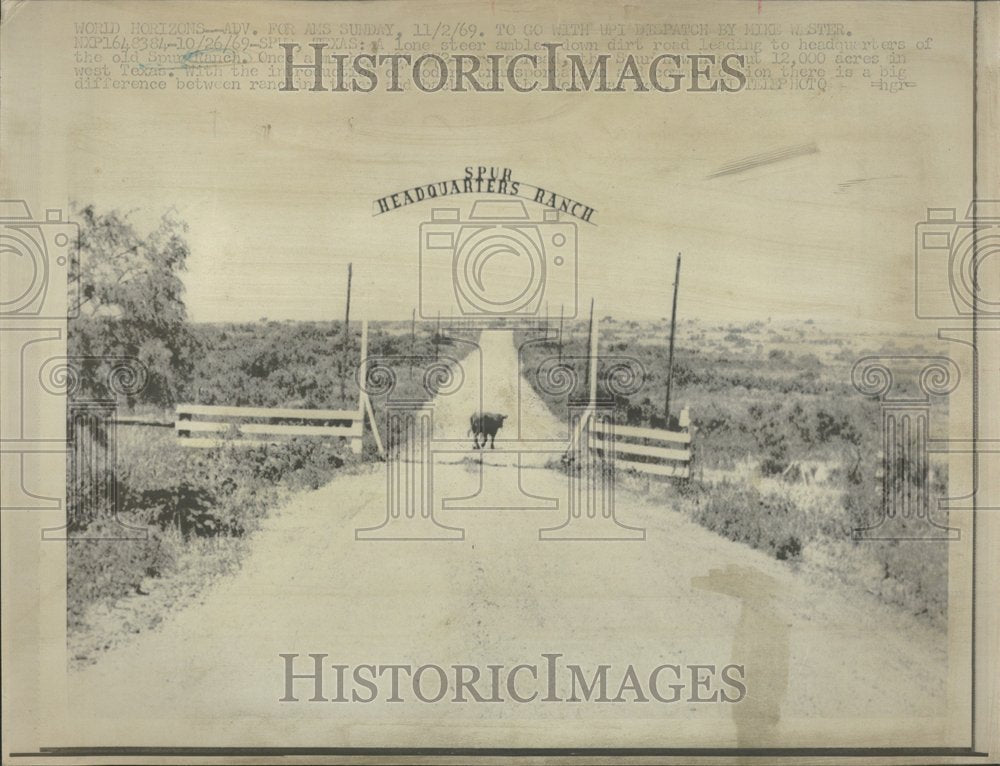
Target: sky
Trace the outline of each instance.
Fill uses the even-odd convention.
[[[919,86],[891,95],[863,85],[833,83],[824,94],[648,94],[363,94],[248,92],[229,94],[76,91],[71,49],[31,77],[16,77],[19,68],[35,67],[31,41],[49,34],[68,42],[72,3],[58,3],[46,19],[25,13],[12,21],[25,27],[2,57],[12,74],[4,95],[22,106],[4,117],[3,130],[25,137],[15,145],[6,140],[4,162],[18,182],[16,194],[48,207],[53,199],[130,210],[141,229],[171,207],[188,223],[191,254],[184,279],[189,313],[194,320],[329,319],[343,315],[347,263],[353,263],[352,316],[374,319],[406,319],[419,300],[419,230],[432,211],[426,202],[373,218],[373,200],[407,187],[460,176],[467,165],[509,166],[517,179],[565,194],[596,209],[594,224],[577,226],[580,307],[594,298],[598,312],[628,320],[668,316],[675,255],[684,253],[678,313],[683,318],[750,321],[762,319],[873,323],[886,327],[913,323],[914,227],[931,207],[967,207],[971,186],[971,90],[955,89],[969,70],[967,19],[957,9],[946,24],[916,9],[890,24],[879,10],[857,14],[856,29],[888,29],[912,40],[933,24],[935,49],[921,56],[910,50],[910,76]],[[326,4],[310,16],[334,21],[350,18],[351,4]],[[784,160],[756,165],[750,158],[806,147]],[[366,22],[395,18],[388,4],[366,10]],[[746,7],[723,3],[727,18],[750,14]],[[206,4],[221,20],[233,15],[232,6]],[[733,164],[750,166],[742,172],[714,175]],[[530,216],[541,219],[542,207],[529,203]],[[549,293],[566,292],[566,285],[553,284]]]

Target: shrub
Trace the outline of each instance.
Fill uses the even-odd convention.
[[[271,484],[286,482],[292,489],[309,488],[314,490],[333,477],[338,470],[348,462],[356,459],[342,442],[330,442],[319,439],[297,438],[285,443],[236,448],[242,453],[237,457],[246,463],[255,478]]]
[[[710,471],[729,470],[727,481],[709,488],[693,481],[661,486],[695,521],[731,539],[741,541],[781,559],[831,560],[839,575],[913,612],[941,620],[947,605],[947,543],[924,541],[851,541],[851,530],[870,525],[881,511],[878,449],[882,443],[879,403],[858,393],[851,383],[851,366],[863,355],[904,351],[898,344],[847,336],[829,336],[810,324],[775,332],[756,322],[752,327],[691,325],[680,325],[675,352],[672,402],[689,406],[695,429],[695,466]],[[669,322],[627,328],[628,345],[619,342],[622,323],[600,322],[601,355],[619,354],[637,358],[644,370],[644,385],[632,395],[614,397],[619,424],[661,427]],[[559,349],[564,360],[574,360],[579,382],[573,396],[555,396],[540,388],[536,373],[542,359],[553,354],[525,332],[518,336],[524,375],[557,416],[566,418],[568,398],[585,399],[584,370],[587,353],[587,323],[568,324]],[[795,464],[825,463],[824,478],[813,483],[752,479],[752,473],[794,479]],[[930,497],[947,497],[947,468],[931,459]],[[755,357],[745,337],[752,332],[766,333],[770,344],[783,344]],[[931,421],[942,424],[948,415],[946,402],[933,402]],[[913,470],[897,464],[895,475],[919,476]],[[776,494],[761,493],[759,485],[775,487]],[[901,380],[901,395],[916,383]]]
[[[738,487],[728,482],[713,487],[693,507],[692,517],[697,523],[730,539],[763,551],[781,560],[797,558],[801,552],[805,536],[796,506],[786,497],[772,494],[764,495],[751,486]]]
[[[139,498],[140,507],[147,511],[158,526],[162,529],[173,527],[185,538],[195,535],[200,536],[209,536],[222,533],[221,523],[214,513],[215,497],[204,488],[193,487],[184,481],[178,487],[144,491]],[[229,533],[236,532],[230,528]]]
[[[171,435],[151,429],[134,429],[123,435],[125,449],[119,451],[120,468],[118,490],[120,517],[148,533],[147,539],[82,539],[121,535],[121,529],[112,518],[73,524],[67,550],[68,622],[71,629],[79,625],[85,608],[91,603],[118,599],[137,590],[145,578],[156,578],[174,571],[177,559],[194,538],[241,537],[252,531],[277,499],[279,488],[318,488],[355,458],[344,443],[300,438],[279,444],[254,446],[227,445],[207,450],[187,449],[176,444]]]
[[[947,541],[937,540],[920,540],[894,541],[864,541],[857,544],[869,548],[869,555],[874,557],[882,568],[883,578],[877,589],[882,598],[905,608],[916,614],[927,615],[936,621],[943,621],[947,611],[948,586],[947,565],[948,558]]]
[[[76,534],[71,534],[67,544],[67,626],[69,630],[79,627],[86,607],[95,601],[116,599],[136,591],[145,577],[161,577],[173,571],[176,563],[176,548],[158,528],[149,528],[146,539],[81,539],[85,537],[122,537],[123,528],[111,520],[98,520]]]
[[[359,398],[355,373],[359,359],[361,327],[359,322],[351,322],[348,345],[344,347],[342,322],[271,322],[264,323],[208,323],[193,325],[191,329],[204,352],[194,358],[192,372],[185,381],[184,398],[193,403],[238,406],[329,408],[355,407]],[[369,328],[369,356],[411,355],[433,357],[436,352],[462,356],[472,347],[437,334],[430,322],[420,322],[407,329],[387,323],[372,323]],[[411,380],[408,376],[399,376],[400,385]]]

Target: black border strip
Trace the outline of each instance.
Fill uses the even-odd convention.
[[[360,747],[136,747],[55,747],[43,748],[38,752],[11,752],[10,757],[131,756],[188,756],[205,757],[228,756],[392,756],[698,756],[704,757],[742,755],[765,757],[819,757],[823,756],[878,757],[927,755],[936,756],[967,756],[986,757],[990,754],[962,747],[914,748],[878,748],[815,747],[789,748],[531,748]]]

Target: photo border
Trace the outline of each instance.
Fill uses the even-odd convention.
[[[262,758],[285,756],[312,757],[330,756],[357,757],[530,758],[592,758],[596,757],[643,758],[660,756],[709,758],[730,757],[775,758],[870,758],[927,756],[987,758],[992,754],[976,749],[978,707],[976,678],[977,654],[978,604],[977,579],[983,564],[977,554],[977,519],[980,504],[977,491],[982,477],[979,465],[980,379],[978,340],[983,330],[979,322],[979,312],[974,309],[971,322],[973,387],[972,394],[972,501],[970,554],[971,558],[971,723],[968,746],[918,747],[540,747],[350,747],[282,746],[251,747],[175,746],[41,746],[38,751],[10,752],[10,758],[88,758],[103,757],[126,758]],[[980,172],[979,101],[979,66],[980,0],[877,0],[882,3],[972,3],[972,200],[982,199],[979,193]],[[779,0],[800,3],[839,3],[845,0]],[[4,672],[0,658],[0,676]]]

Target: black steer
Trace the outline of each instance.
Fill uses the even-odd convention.
[[[495,437],[498,431],[503,425],[508,415],[495,413],[481,412],[470,416],[470,432],[474,437],[474,449],[484,448],[489,439],[491,448],[495,449]],[[482,446],[478,441],[482,435]]]

